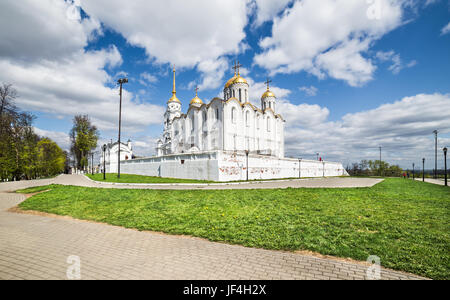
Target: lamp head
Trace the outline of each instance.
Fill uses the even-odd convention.
[[[447,147],[446,147],[442,150],[444,151],[444,155],[447,155]]]
[[[126,78],[122,78],[118,80],[118,84],[121,84],[128,83],[128,79]]]

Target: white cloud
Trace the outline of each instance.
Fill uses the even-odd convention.
[[[256,82],[250,77],[246,77],[247,82],[250,86],[249,93],[249,98],[252,103],[255,104],[260,107],[260,101],[261,97],[265,92],[267,88],[267,86],[265,82]],[[288,89],[281,88],[276,86],[277,85],[272,85],[271,87],[270,85],[270,90],[275,94],[278,100],[286,99],[291,93],[292,92]]]
[[[127,40],[132,45],[144,48],[148,56],[157,64],[170,63],[182,68],[187,67],[198,67],[198,71],[203,72],[201,85],[203,89],[217,87],[220,81],[219,74],[223,75],[222,68],[225,55],[241,53],[247,46],[243,41],[245,37],[244,27],[247,23],[247,7],[248,1],[236,0],[201,0],[179,1],[175,0],[157,1],[138,0],[130,2],[125,5],[123,1],[115,0],[98,0],[96,1],[81,1],[82,8],[89,15],[99,20],[106,26],[122,34]]]
[[[264,22],[272,20],[276,16],[293,0],[254,0],[255,5],[256,9],[256,18],[253,25],[258,26],[262,25]]]
[[[153,75],[148,73],[149,72],[144,72],[140,74],[140,76],[139,83],[147,87],[148,83],[155,83],[159,80],[158,79],[157,77]]]
[[[407,65],[403,64],[402,60],[399,54],[396,53],[392,50],[384,52],[385,51],[378,51],[376,54],[376,58],[383,62],[390,61],[392,62],[392,65],[387,69],[389,70],[394,74],[398,74],[402,69],[406,68],[410,68],[416,65],[418,61],[414,60],[413,60],[406,64]]]
[[[431,163],[434,147],[432,131],[438,128],[441,134],[439,148],[450,141],[445,135],[450,133],[450,94],[440,94],[421,94],[383,105],[371,110],[346,115],[339,121],[328,121],[328,109],[306,104],[295,105],[289,102],[279,103],[278,109],[286,119],[286,149],[287,155],[296,157],[313,158],[318,151],[325,159],[340,161],[347,163],[355,162],[362,159],[377,159],[379,146],[383,146],[383,159],[408,167],[413,161],[417,164],[422,157],[426,157]]]
[[[306,86],[302,86],[304,87],[300,87],[299,90],[302,91],[308,96],[313,97],[311,96],[316,96],[318,91],[318,89],[317,88],[313,86],[308,87]]]
[[[200,90],[215,89],[223,84],[223,77],[225,73],[229,68],[228,61],[224,58],[219,58],[214,60],[206,60],[199,63],[197,67],[198,71],[202,73],[201,77],[201,81],[198,85]],[[192,89],[196,82],[191,82],[188,88]]]
[[[441,31],[441,35],[445,35],[449,33],[450,33],[450,22],[444,27],[443,27]]]
[[[117,125],[118,95],[114,80],[108,74],[105,69],[113,70],[122,64],[122,57],[115,46],[95,51],[85,51],[84,48],[93,34],[98,30],[98,26],[89,26],[85,24],[98,24],[90,19],[81,20],[77,16],[78,8],[63,1],[47,0],[36,4],[34,0],[19,4],[14,1],[2,3],[0,13],[0,23],[10,19],[7,30],[1,31],[0,46],[0,82],[12,83],[19,93],[17,104],[23,109],[40,111],[59,116],[72,116],[76,114],[89,114],[96,125],[103,130],[115,129]],[[135,101],[133,95],[125,90],[123,105],[123,127],[125,131],[139,131],[151,124],[159,124],[164,110],[161,106]]]
[[[76,6],[70,4],[64,1],[56,1],[46,0],[42,1],[25,0],[21,1],[2,1],[0,13],[0,51],[0,57],[7,57],[31,61],[39,59],[49,59],[54,60],[63,59],[69,54],[79,51],[85,47],[90,39],[97,34],[101,33],[100,25],[96,20],[89,18],[81,19],[79,11]],[[72,18],[68,17],[68,12],[72,12]]]
[[[326,0],[322,1],[305,0],[296,2],[279,17],[273,19],[272,36],[263,39],[259,42],[263,52],[255,56],[254,63],[269,70],[272,74],[305,71],[322,78],[328,76],[345,81],[352,86],[360,86],[372,79],[372,75],[376,68],[371,60],[363,56],[370,48],[373,42],[402,24],[403,6],[406,0],[380,0],[370,4],[366,1],[356,0]]]

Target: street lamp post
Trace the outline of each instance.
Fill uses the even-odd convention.
[[[248,166],[249,154],[249,150],[245,150],[246,158],[246,179],[248,182],[249,178],[249,171]]]
[[[128,79],[127,78],[123,78],[118,80],[118,84],[120,85],[120,97],[119,116],[119,124],[118,143],[118,173],[117,177],[120,178],[120,153],[121,135],[121,116],[122,98],[122,86],[124,83],[128,83]]]
[[[106,180],[106,161],[105,163],[106,157],[106,147],[107,147],[105,143],[102,148],[103,150],[103,180]]]
[[[301,178],[301,164],[302,158],[300,158],[299,161],[299,178]]]
[[[445,182],[445,186],[448,186],[447,169],[447,149],[446,146],[443,150],[444,154],[444,166]]]
[[[438,134],[438,130],[434,130],[433,132],[435,135],[435,162],[434,177],[436,180],[437,176],[437,142]]]
[[[92,162],[91,167],[91,172],[93,176],[94,174],[94,152],[91,152],[91,164]]]
[[[412,164],[413,168],[412,172],[413,178],[414,181],[415,179],[415,163]]]
[[[316,156],[317,154],[317,162],[319,159],[319,153],[317,151]]]
[[[422,177],[424,183],[425,181],[425,175],[424,170],[425,158],[422,159],[423,166],[423,170]]]

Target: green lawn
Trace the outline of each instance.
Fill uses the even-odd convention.
[[[148,176],[128,174],[121,174],[120,179],[118,179],[116,173],[106,173],[106,180],[103,180],[103,173],[93,174],[86,174],[86,176],[93,180],[102,182],[127,183],[210,183],[213,181],[207,181],[187,179],[167,178],[158,177],[154,176]]]
[[[204,190],[185,191],[101,189],[56,185],[25,190],[29,193],[48,189],[52,190],[31,197],[20,205],[21,209],[41,211],[143,230],[161,231],[173,234],[186,234],[206,238],[210,240],[270,249],[297,250],[310,250],[324,254],[366,260],[369,255],[380,256],[382,265],[389,268],[410,272],[434,279],[450,279],[450,188],[431,184],[401,179],[387,179],[371,188],[335,189],[235,190],[208,191]]]

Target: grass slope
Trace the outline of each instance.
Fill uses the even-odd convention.
[[[219,241],[269,249],[298,250],[310,250],[324,254],[366,260],[369,255],[380,256],[382,265],[389,268],[405,271],[436,279],[450,279],[450,189],[442,186],[402,179],[388,179],[371,188],[335,189],[316,189],[189,191],[101,189],[56,185],[22,191],[29,193],[51,188],[51,191],[33,196],[20,205],[21,209],[41,211],[143,230],[161,231],[174,234],[186,234],[206,238],[213,241]]]
[[[103,182],[126,183],[210,183],[213,181],[207,181],[187,179],[167,178],[152,176],[148,176],[129,174],[121,174],[120,179],[117,178],[117,174],[109,173],[106,174],[106,180],[103,180],[103,173],[98,173],[93,175],[91,174],[86,174],[86,176],[93,180]]]

